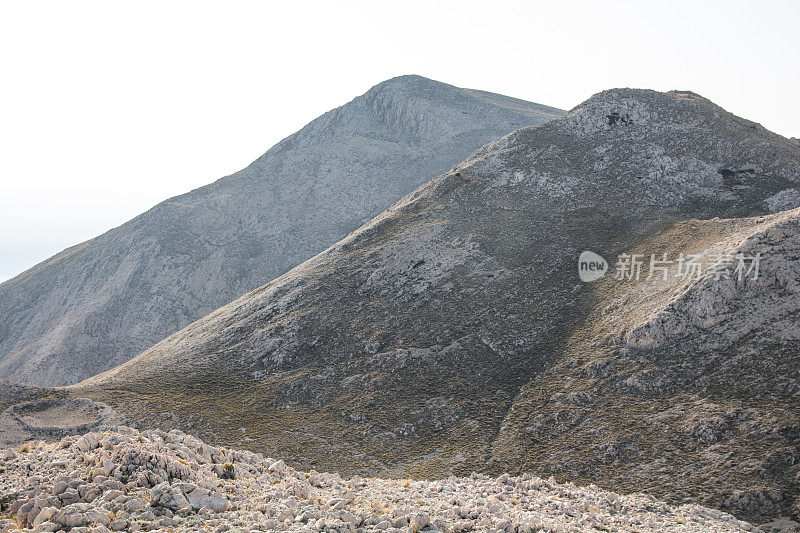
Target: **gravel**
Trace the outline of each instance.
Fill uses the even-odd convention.
[[[280,461],[246,451],[213,447],[182,431],[142,431],[120,425],[112,431],[65,437],[56,443],[30,443],[17,450],[0,450],[0,499],[3,509],[0,530],[70,531],[74,533],[120,531],[343,531],[506,531],[752,531],[754,526],[723,512],[696,505],[671,506],[645,494],[623,496],[591,486],[580,487],[530,475],[489,477],[480,474],[429,481],[403,479],[343,478],[337,473],[300,472]]]

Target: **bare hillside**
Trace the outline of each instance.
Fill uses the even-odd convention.
[[[125,364],[71,388],[69,394],[86,395],[114,404],[143,424],[192,428],[214,442],[234,443],[292,460],[294,464],[349,472],[433,477],[482,471],[498,473],[529,470],[625,492],[645,489],[669,501],[706,503],[758,522],[798,512],[798,358],[796,301],[797,211],[772,214],[776,198],[790,198],[800,178],[800,147],[691,93],[617,89],[597,94],[560,119],[512,133],[482,148],[449,172],[430,181],[343,240],[284,275],[181,330]],[[721,261],[706,259],[699,279],[654,278],[616,284],[612,274],[592,284],[579,281],[576,260],[587,249],[611,260],[623,253],[686,255],[702,251],[763,253],[762,277],[751,283],[716,277],[710,267]]]
[[[559,110],[499,95],[459,88],[417,76],[405,76],[385,81],[345,105],[328,112],[276,145],[245,169],[206,186],[165,201],[123,225],[93,239],[74,246],[0,285],[0,377],[34,385],[60,385],[74,383],[125,361],[174,332],[223,305],[269,281],[330,246],[430,178],[446,171],[484,144],[521,127],[539,123],[564,114]]]

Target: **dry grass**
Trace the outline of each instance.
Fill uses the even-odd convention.
[[[18,453],[27,453],[31,452],[34,448],[33,447],[33,443],[31,442],[26,442],[20,446],[17,450]]]

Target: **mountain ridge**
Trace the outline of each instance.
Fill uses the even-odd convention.
[[[385,81],[358,98],[322,116],[280,142],[241,171],[165,201],[116,228],[66,250],[0,285],[0,312],[11,318],[0,324],[0,376],[25,383],[59,385],[73,383],[126,360],[171,333],[293,267],[337,241],[434,174],[442,173],[481,145],[524,124],[546,120],[562,112],[516,99],[512,110],[474,97],[469,91],[414,75]]]
[[[144,424],[168,423],[203,433],[202,437],[282,455],[299,464],[348,472],[437,477],[482,470],[514,472],[524,468],[629,492],[643,486],[665,500],[702,502],[762,523],[779,512],[797,517],[796,436],[797,409],[791,406],[800,379],[767,372],[757,385],[762,391],[776,385],[752,414],[740,407],[749,398],[735,385],[726,399],[705,381],[676,376],[669,361],[680,361],[683,376],[694,376],[715,361],[702,337],[692,337],[697,365],[680,349],[654,352],[619,344],[625,333],[592,317],[619,314],[612,283],[581,284],[575,266],[581,250],[594,250],[607,257],[638,250],[683,253],[725,247],[731,232],[744,235],[762,217],[798,217],[793,210],[771,215],[770,198],[796,190],[800,174],[800,147],[690,93],[616,89],[597,94],[559,119],[513,132],[482,147],[450,170],[424,184],[341,241],[278,278],[179,331],[128,362],[67,390],[116,405]],[[756,345],[733,346],[736,358],[714,383],[752,380],[763,362]],[[783,369],[796,362],[797,341],[788,338],[781,354]],[[714,425],[719,411],[743,421],[721,432]],[[730,465],[736,456],[748,457],[746,463]],[[659,295],[670,291],[642,285]],[[726,291],[750,290],[736,285]]]

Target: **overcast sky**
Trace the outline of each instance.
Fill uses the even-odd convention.
[[[0,12],[0,282],[65,248],[108,230],[161,201],[241,169],[274,144],[323,112],[347,102],[381,80],[412,72],[459,86],[483,89],[567,109],[598,91],[616,86],[694,90],[733,112],[786,136],[800,136],[800,1],[528,2],[410,2],[395,2],[160,2],[2,2]]]

